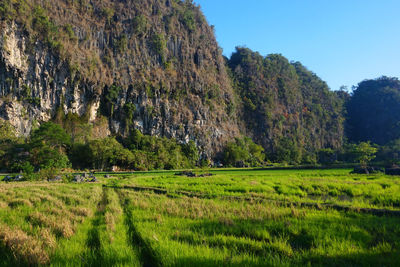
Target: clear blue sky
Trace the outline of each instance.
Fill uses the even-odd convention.
[[[215,26],[217,39],[226,56],[230,56],[236,46],[245,46],[264,55],[275,53],[279,53],[291,60],[300,62],[328,83],[332,90],[337,90],[342,84],[350,88],[365,79],[376,78],[382,75],[400,77],[400,0],[195,0],[205,14],[209,23]]]

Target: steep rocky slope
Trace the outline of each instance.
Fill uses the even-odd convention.
[[[314,161],[315,152],[323,148],[337,148],[342,145],[343,137],[343,101],[334,93],[330,91],[326,83],[299,63],[290,63],[284,56],[273,54],[265,57],[246,48],[238,48],[228,62],[235,83],[235,87],[242,100],[241,115],[241,122],[243,131],[264,147],[270,159],[281,161]]]
[[[233,111],[227,113],[235,104],[232,90],[214,34],[198,7],[188,1],[167,0],[163,1],[153,0],[118,1],[106,0],[79,1],[63,0],[54,1],[24,0],[19,1],[5,0],[0,4],[1,24],[0,49],[0,116],[13,124],[21,134],[28,134],[35,124],[49,120],[60,114],[75,113],[100,128],[96,132],[99,136],[114,133],[128,135],[131,129],[138,128],[144,133],[176,138],[185,142],[194,139],[201,149],[210,154],[220,149],[224,142],[239,134]]]
[[[291,63],[279,54],[264,57],[247,49],[240,48],[225,63],[215,38],[213,28],[209,25],[198,7],[190,1],[169,0],[3,0],[0,5],[0,118],[10,121],[21,135],[28,135],[34,127],[45,121],[54,120],[62,124],[71,131],[89,132],[91,138],[102,137],[113,134],[128,137],[135,128],[146,134],[175,138],[185,143],[194,140],[202,153],[209,157],[215,156],[229,140],[241,135],[247,135],[265,148],[269,159],[280,161],[301,161],[322,148],[340,146],[343,138],[342,101],[315,75],[298,63]]]

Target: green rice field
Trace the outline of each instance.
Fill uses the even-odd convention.
[[[189,177],[177,171],[143,172],[111,174],[111,178],[102,178],[103,174],[98,174],[99,181],[95,183],[29,182],[0,183],[0,266],[36,265],[43,266],[374,266],[400,266],[400,177],[381,174],[364,175],[350,174],[350,169],[306,170],[211,169],[194,171],[195,176]]]

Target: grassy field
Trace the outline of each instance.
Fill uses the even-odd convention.
[[[100,178],[98,183],[82,184],[37,182],[0,183],[0,266],[32,265],[75,266],[314,266],[395,266],[400,264],[400,177],[379,174],[369,175],[351,175],[348,170],[257,170],[234,169],[224,170],[196,171],[197,177],[182,176],[170,171],[119,174],[110,179]]]

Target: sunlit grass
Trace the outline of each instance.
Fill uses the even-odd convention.
[[[400,217],[395,214],[391,216],[376,216],[373,211],[377,209],[397,212],[400,208],[400,178],[383,175],[349,175],[350,170],[241,170],[204,170],[197,173],[213,172],[213,176],[192,178],[175,175],[175,171],[163,172],[146,172],[116,175],[110,179],[100,179],[99,183],[92,184],[52,183],[42,182],[0,183],[0,266],[30,265],[77,266],[258,266],[395,266],[400,260]],[[349,211],[340,207],[352,207]],[[370,208],[370,212],[361,208]]]

